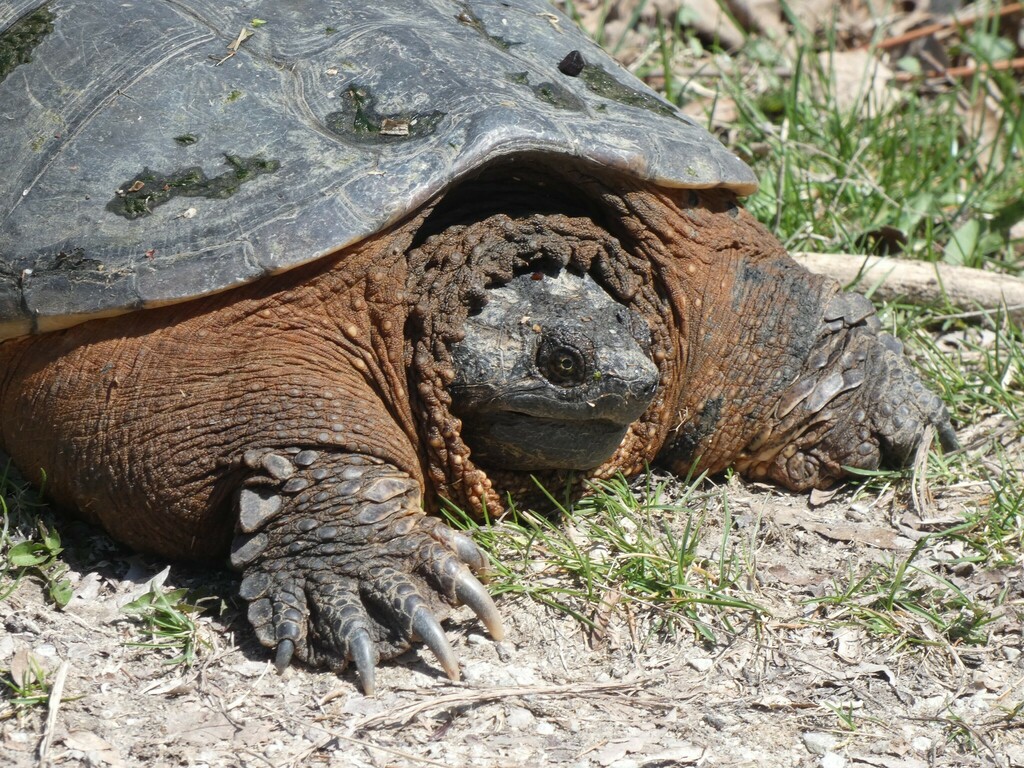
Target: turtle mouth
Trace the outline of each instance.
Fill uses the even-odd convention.
[[[513,386],[488,403],[486,409],[491,414],[503,414],[510,418],[526,419],[541,423],[546,422],[571,424],[583,427],[589,424],[624,429],[643,414],[656,393],[657,377],[653,375],[620,382],[619,391],[602,393],[588,397],[588,387],[581,387],[565,392],[552,391],[550,387],[525,388],[517,391]]]
[[[583,420],[572,418],[553,418],[516,411],[501,411],[463,428],[463,437],[473,452],[474,461],[482,465],[522,471],[557,470],[589,470],[601,465],[614,454],[628,431],[629,425],[606,420]]]
[[[588,470],[599,466],[612,457],[632,424],[640,418],[655,396],[658,380],[656,375],[642,375],[626,380],[618,380],[617,392],[592,392],[595,387],[581,386],[564,389],[534,381],[518,382],[466,406],[473,399],[458,387],[453,388],[453,395],[463,407],[456,409],[463,422],[462,436],[477,461],[484,465],[517,470]]]

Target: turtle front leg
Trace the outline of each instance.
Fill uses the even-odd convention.
[[[232,545],[231,564],[244,573],[239,592],[249,603],[248,616],[262,645],[276,650],[275,665],[282,671],[293,658],[339,671],[354,661],[365,693],[374,693],[376,662],[405,652],[416,639],[426,642],[451,680],[459,679],[458,661],[439,623],[452,605],[469,604],[497,640],[505,633],[494,603],[473,573],[483,570],[486,559],[471,540],[422,512],[420,484],[407,474],[377,458],[357,454],[294,450],[275,452],[248,451],[243,462],[254,471],[237,494],[239,532]]]
[[[939,397],[927,389],[912,368],[898,340],[882,331],[870,300],[855,293],[837,293],[827,302],[820,331],[802,372],[782,393],[768,422],[736,459],[735,466],[744,474],[759,479],[769,479],[796,490],[828,487],[847,474],[845,467],[872,469],[882,466],[905,466],[911,462],[929,424],[933,427],[944,449],[951,450],[959,446],[947,410]]]

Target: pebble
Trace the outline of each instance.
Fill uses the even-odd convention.
[[[932,746],[932,741],[929,737],[920,736],[913,739],[911,743],[914,750],[920,753],[925,754],[929,752]]]
[[[687,661],[688,665],[697,671],[702,673],[706,673],[713,667],[714,661],[708,658],[689,658]]]
[[[844,768],[846,764],[845,758],[833,752],[826,752],[820,762],[821,768]]]
[[[716,730],[723,730],[735,725],[737,719],[714,712],[708,712],[703,717],[704,721]]]
[[[39,645],[33,648],[33,652],[39,656],[51,659],[58,657],[57,648],[51,643],[47,642]]]
[[[508,726],[517,731],[522,731],[529,727],[535,719],[534,715],[527,709],[520,707],[511,707],[506,719]]]
[[[805,732],[801,738],[807,750],[813,754],[820,755],[826,755],[831,748],[836,744],[837,740],[834,736],[828,733],[818,732]]]

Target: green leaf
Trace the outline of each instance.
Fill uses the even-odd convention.
[[[944,249],[942,259],[946,264],[963,265],[969,262],[976,252],[981,230],[979,220],[971,219],[966,222],[955,231]]]
[[[52,530],[47,529],[41,522],[39,528],[42,538],[42,545],[51,556],[57,556],[62,550],[60,537],[56,529]]]
[[[69,579],[61,579],[56,581],[51,581],[49,588],[49,593],[54,602],[61,608],[65,607],[69,602],[73,595],[73,588]]]
[[[11,547],[8,553],[8,559],[12,566],[19,567],[28,567],[37,566],[45,563],[51,558],[50,554],[39,542],[25,541]]]
[[[910,56],[904,56],[898,60],[897,67],[900,71],[907,72],[914,75],[920,75],[922,72],[922,68],[920,62],[916,57]]]
[[[969,44],[980,58],[990,62],[1012,58],[1016,49],[1012,40],[986,32],[976,31],[967,35]]]

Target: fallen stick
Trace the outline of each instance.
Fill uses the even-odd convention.
[[[882,50],[904,44],[923,37],[947,30],[951,32],[970,26],[980,19],[996,17],[1018,12],[1024,9],[1024,3],[1013,3],[1001,8],[993,9],[987,8],[979,10],[975,9],[966,9],[957,14],[952,15],[943,21],[920,27],[903,34],[884,39],[876,43],[875,47]],[[872,45],[869,43],[862,46],[863,50],[868,48]]]
[[[1024,280],[1013,276],[960,266],[844,253],[830,254],[811,252],[795,252],[792,257],[810,271],[831,276],[848,287],[855,285],[858,291],[871,292],[873,297],[886,301],[900,298],[913,304],[928,305],[947,303],[963,314],[1006,312],[1017,324],[1024,323]]]
[[[994,71],[1005,71],[1010,70],[1015,71],[1024,69],[1024,56],[1015,59],[997,61],[990,64],[973,64],[947,68],[942,70],[931,70],[918,74],[907,72],[898,72],[893,75],[893,79],[899,82],[906,82],[926,78],[951,78],[972,76],[976,74]]]

